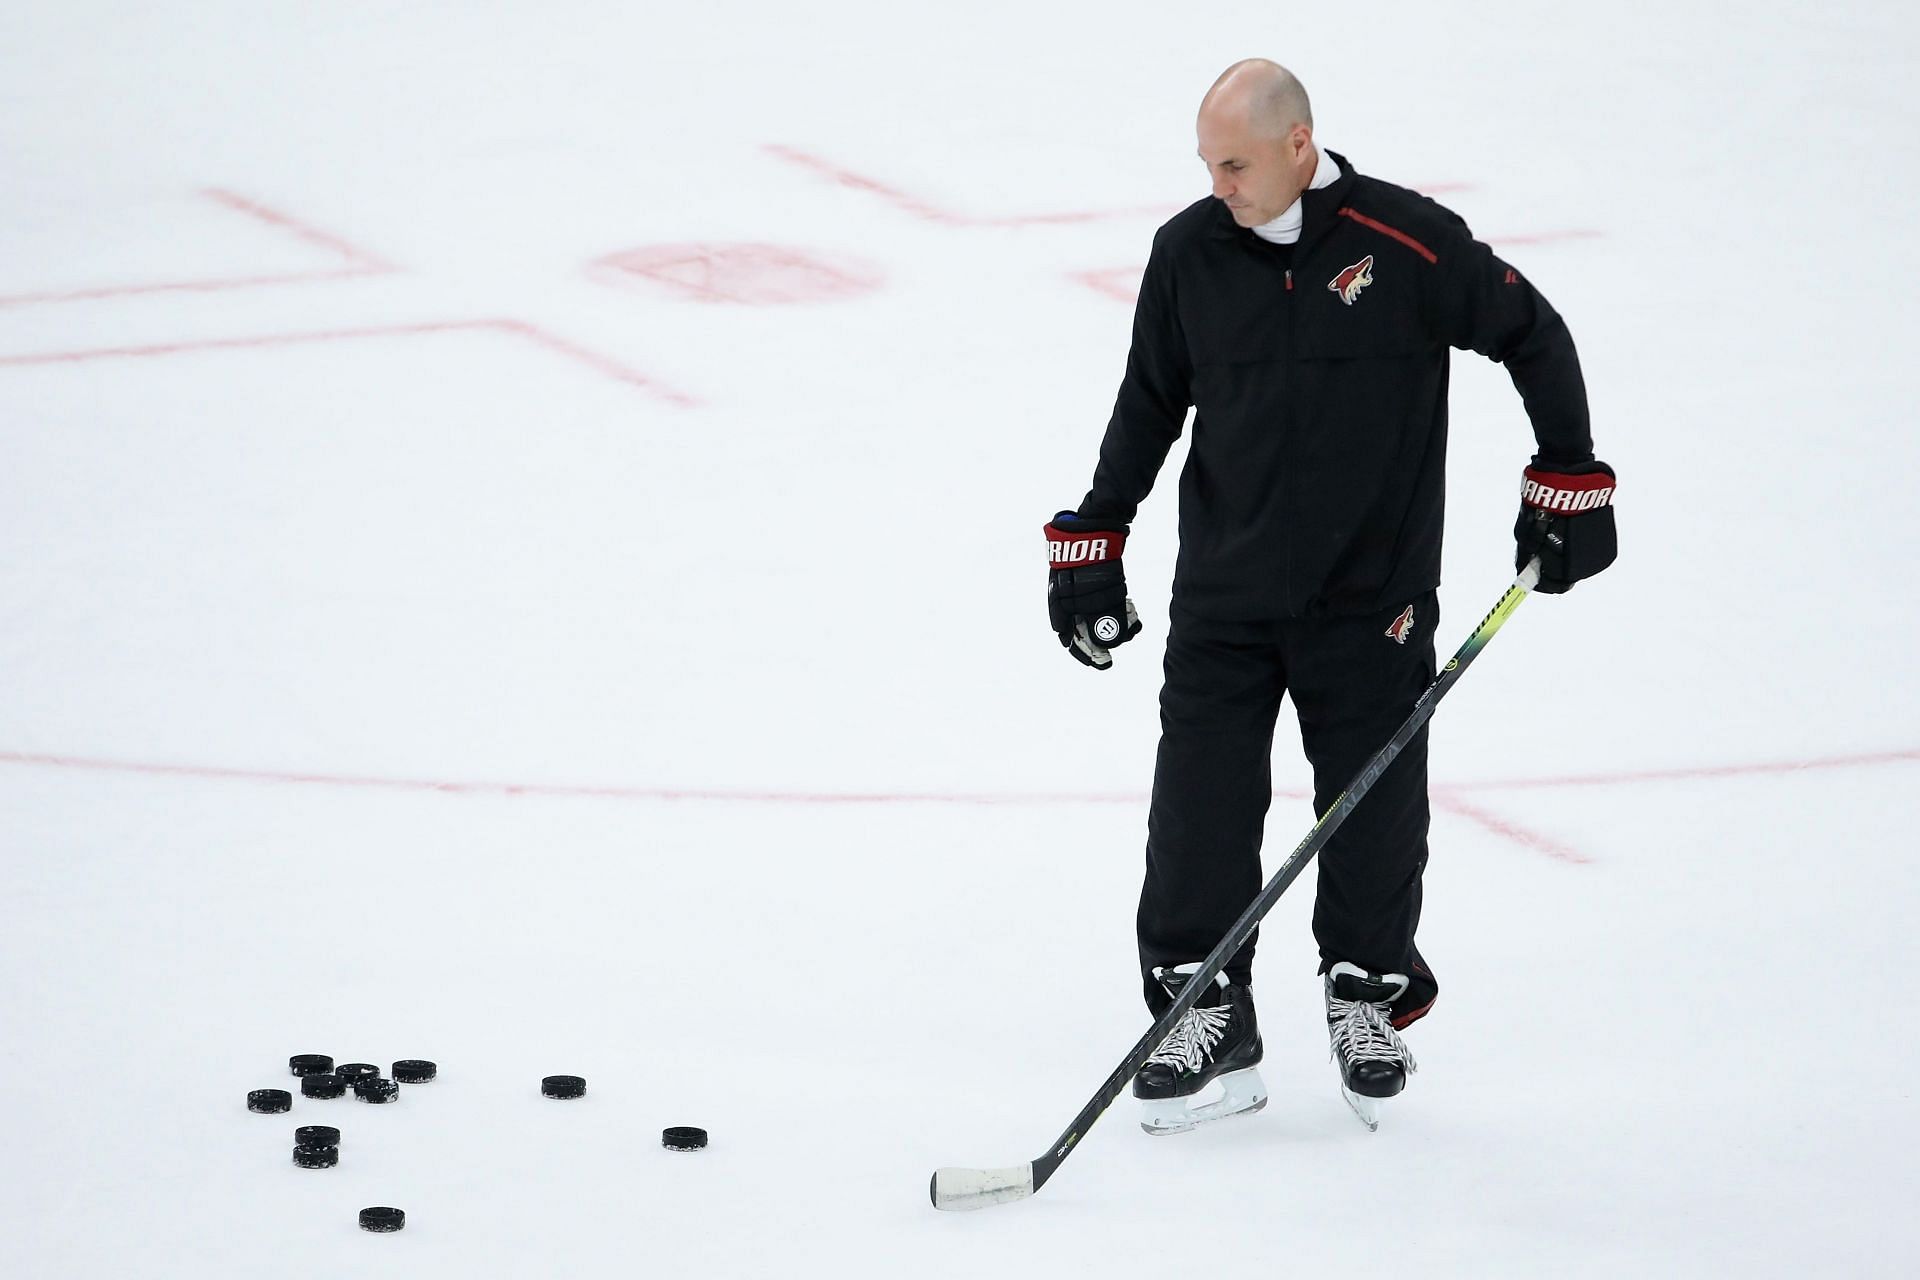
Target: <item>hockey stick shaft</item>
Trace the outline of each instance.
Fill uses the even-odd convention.
[[[935,1173],[929,1189],[936,1209],[973,1209],[1021,1199],[1039,1190],[1095,1123],[1243,945],[1267,913],[1434,713],[1437,705],[1538,582],[1539,562],[1534,558],[1417,699],[1408,718],[1390,740],[1367,761],[1349,785],[1289,855],[1188,981],[1170,1006],[1153,1023],[1048,1151],[1023,1168],[996,1170],[943,1169]]]

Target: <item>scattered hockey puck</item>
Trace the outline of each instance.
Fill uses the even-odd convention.
[[[293,1148],[292,1156],[293,1162],[299,1168],[330,1168],[337,1165],[339,1156],[337,1146],[297,1146]]]
[[[572,1099],[582,1097],[586,1090],[586,1080],[582,1077],[567,1075],[555,1075],[542,1078],[541,1091],[544,1096],[557,1099]]]
[[[377,1206],[364,1208],[359,1211],[359,1225],[364,1230],[381,1233],[389,1233],[401,1230],[405,1224],[405,1214],[403,1210],[391,1207]]]
[[[372,1103],[390,1103],[398,1097],[399,1086],[392,1080],[376,1076],[356,1081],[353,1087],[356,1097],[362,1101]]]
[[[304,1097],[323,1099],[332,1099],[342,1097],[346,1090],[346,1084],[338,1075],[328,1074],[310,1075],[301,1078],[301,1092]]]
[[[303,1054],[292,1056],[289,1060],[291,1073],[297,1077],[305,1077],[333,1072],[334,1060],[328,1055]]]
[[[696,1151],[705,1148],[708,1143],[708,1134],[704,1129],[696,1127],[669,1127],[663,1130],[662,1143],[668,1150],[679,1151]]]
[[[368,1063],[345,1063],[334,1067],[334,1073],[350,1086],[362,1079],[380,1077],[380,1071],[377,1065]]]
[[[400,1083],[410,1084],[430,1082],[436,1078],[438,1068],[434,1062],[425,1060],[401,1060],[393,1063],[391,1078]]]
[[[292,1100],[289,1092],[281,1089],[260,1089],[251,1091],[247,1094],[247,1106],[249,1111],[262,1114],[274,1114],[287,1112],[291,1107]]]
[[[295,1131],[295,1147],[337,1147],[340,1140],[340,1130],[332,1126],[299,1126]]]

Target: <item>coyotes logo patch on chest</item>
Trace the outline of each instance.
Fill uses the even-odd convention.
[[[1403,646],[1414,628],[1414,606],[1408,605],[1386,630],[1385,635]]]
[[[1372,283],[1373,255],[1368,255],[1358,262],[1343,269],[1329,283],[1328,288],[1339,295],[1345,305],[1353,305],[1364,288]]]

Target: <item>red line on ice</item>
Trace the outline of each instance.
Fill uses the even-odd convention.
[[[1628,785],[1638,783],[1738,777],[1874,766],[1920,760],[1920,748],[1785,761],[1690,767],[1517,779],[1494,780],[1449,784],[1449,790],[1510,790],[1586,786]]]
[[[468,781],[263,770],[132,761],[40,753],[0,752],[0,765],[18,765],[140,775],[451,794],[788,805],[863,806],[933,804],[977,805],[1144,804],[1148,798],[1140,793],[898,792],[828,792]],[[1495,815],[1460,798],[1458,791],[1604,785],[1831,770],[1920,761],[1920,748],[1792,761],[1432,786],[1433,805],[1532,851],[1570,865],[1591,865],[1592,859],[1560,841]],[[1305,791],[1277,789],[1275,796],[1295,800],[1309,798]]]
[[[797,804],[841,804],[864,805],[944,803],[987,805],[1079,804],[1140,804],[1148,799],[1143,793],[894,791],[854,792],[524,783],[280,771],[136,761],[50,753],[0,752],[0,764],[65,768],[91,771],[450,793]],[[1853,768],[1920,761],[1920,749],[1781,762],[1469,783],[1435,783],[1431,794],[1450,810],[1526,841],[1521,828],[1493,817],[1457,797],[1460,791],[1627,784]],[[1305,791],[1280,789],[1274,795],[1289,799],[1306,799]]]
[[[822,158],[800,149],[779,144],[768,144],[762,148],[767,153],[795,165],[813,170],[844,186],[876,195],[913,216],[932,222],[947,223],[964,221],[947,212],[878,181],[834,165]]]
[[[697,801],[774,804],[877,805],[938,803],[991,805],[999,804],[1138,803],[1145,798],[1139,794],[944,792],[828,792],[659,787],[576,784],[532,784],[306,773],[131,761],[38,753],[0,752],[0,764],[54,767],[90,771],[290,784],[485,795]]]
[[[1164,217],[1177,211],[1178,206],[1155,205],[1127,208],[994,217],[980,217],[954,212],[798,148],[779,144],[767,144],[763,149],[769,154],[822,175],[842,186],[872,194],[913,216],[937,224],[966,227],[1011,227],[1076,224],[1107,219],[1152,215]]]
[[[1433,787],[1430,791],[1431,800],[1436,807],[1465,818],[1496,834],[1536,852],[1569,864],[1590,865],[1592,859],[1549,837],[1511,822],[1463,800],[1449,788]]]
[[[497,320],[484,322],[503,331],[515,334],[594,369],[606,376],[639,388],[678,407],[693,408],[701,405],[699,399],[630,369],[614,360],[537,326],[519,320]]]
[[[1136,301],[1138,283],[1143,273],[1143,267],[1124,267],[1077,271],[1069,274],[1069,278],[1081,283],[1105,296],[1130,305]]]
[[[314,270],[236,277],[221,277],[0,295],[0,307],[58,303],[172,292],[214,292],[351,279],[394,273],[395,267],[338,236],[316,229],[262,203],[220,188],[205,188],[199,194],[225,208],[285,232],[343,258],[347,265]]]
[[[463,332],[491,332],[508,334],[562,355],[601,374],[643,390],[677,407],[690,408],[701,403],[694,397],[650,378],[613,360],[527,322],[510,319],[475,319],[193,340],[152,344],[6,355],[0,355],[0,368],[131,358],[155,358],[199,351],[225,350]]]
[[[0,307],[6,307],[71,302],[172,292],[220,292],[245,289],[322,282],[367,277],[386,273],[363,266],[331,270],[217,279],[167,282],[128,286],[107,286],[58,292],[20,294],[0,296]]]
[[[349,262],[361,267],[385,271],[395,270],[392,266],[369,252],[342,238],[302,223],[291,216],[233,192],[220,188],[206,188],[200,193],[205,197],[257,220],[284,230],[307,242],[339,254]]]
[[[1153,205],[1042,214],[981,217],[957,213],[800,148],[782,144],[764,144],[761,150],[789,163],[816,172],[839,185],[871,194],[922,220],[949,226],[1004,228],[1049,225],[1068,225],[1103,220],[1149,216],[1166,217],[1178,211],[1182,205]],[[1424,184],[1417,189],[1430,195],[1469,189],[1470,183]]]

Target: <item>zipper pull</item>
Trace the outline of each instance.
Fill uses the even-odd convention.
[[[1285,290],[1289,292],[1293,291],[1293,274],[1290,268],[1285,271]]]

